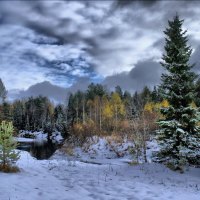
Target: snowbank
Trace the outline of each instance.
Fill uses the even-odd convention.
[[[29,142],[33,141],[40,142],[47,141],[48,137],[48,134],[41,131],[37,131],[33,132],[31,131],[21,130],[18,136],[17,141],[20,142]],[[50,139],[53,141],[51,142],[57,143],[61,143],[63,140],[63,138],[60,132],[56,131],[51,134]]]
[[[60,132],[56,131],[52,133],[50,137],[50,139],[51,139],[53,143],[61,143],[64,139],[61,134]]]
[[[30,138],[18,137],[13,138],[18,142],[31,143],[35,141],[35,139]]]
[[[18,137],[25,138],[31,138],[39,141],[40,140],[44,140],[42,141],[47,140],[47,138],[48,134],[41,131],[37,131],[33,132],[31,131],[21,130],[18,136]]]
[[[130,151],[134,146],[134,144],[130,141],[125,141],[118,143],[112,140],[111,141],[109,137],[98,137],[94,136],[96,137],[91,138],[84,143],[82,147],[75,147],[73,150],[73,156],[80,160],[86,159],[87,160],[101,160],[101,163],[104,159],[106,163],[109,159],[115,159],[120,158],[127,162],[130,162],[134,160],[134,155],[130,153]],[[152,154],[157,151],[159,150],[158,144],[157,144],[156,140],[152,140],[147,142],[147,158],[148,162],[152,162]],[[70,143],[66,142],[63,147],[63,151],[65,152],[65,148],[68,148],[69,144]],[[138,159],[140,163],[144,162],[144,160],[142,156]]]

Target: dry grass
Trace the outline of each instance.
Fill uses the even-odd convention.
[[[116,157],[122,157],[124,156],[124,152],[119,151],[118,147],[123,145],[123,144],[125,140],[125,135],[117,133],[118,132],[113,132],[111,136],[107,136],[106,139],[109,145],[113,152],[116,152],[114,153],[118,156]]]
[[[4,165],[0,164],[0,171],[6,173],[15,173],[20,172],[20,170],[17,166],[9,165]]]
[[[123,134],[118,133],[120,132],[113,132],[111,135],[106,137],[106,138],[109,143],[112,142],[116,143],[117,144],[122,144],[123,143],[125,139],[125,135]]]
[[[74,149],[73,145],[63,145],[63,147],[61,149],[63,152],[69,156],[73,156],[74,154]]]

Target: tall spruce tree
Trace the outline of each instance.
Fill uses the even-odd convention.
[[[192,70],[193,65],[190,65],[189,61],[192,51],[191,47],[187,45],[188,40],[186,34],[187,31],[182,30],[182,25],[184,20],[180,20],[177,14],[172,21],[168,21],[168,27],[164,32],[166,36],[165,53],[162,58],[161,64],[166,71],[166,73],[162,74],[161,81],[162,79],[161,89],[162,97],[168,101],[170,105],[168,108],[162,108],[161,111],[164,117],[159,123],[160,130],[158,132],[158,139],[161,149],[160,153],[158,154],[161,161],[167,162],[177,169],[189,162],[197,161],[200,154],[200,129],[197,125],[198,121],[198,110],[191,105],[195,97],[195,80],[197,77]]]

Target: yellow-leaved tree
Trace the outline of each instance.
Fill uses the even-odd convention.
[[[125,116],[126,112],[125,111],[125,107],[123,102],[118,93],[114,92],[111,96],[111,100],[110,101],[111,105],[111,109],[114,114],[115,122],[115,128],[117,129],[118,124],[118,120]]]
[[[103,96],[102,103],[103,101],[102,106],[102,115],[104,127],[106,127],[107,130],[108,128],[111,124],[112,119],[114,115],[113,111],[111,107],[111,103],[110,102],[106,96]]]

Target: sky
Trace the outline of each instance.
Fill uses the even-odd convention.
[[[74,1],[60,0],[56,1],[52,0],[21,1],[13,0],[6,1],[2,0],[0,4],[0,77],[3,81],[8,91],[9,98],[12,99],[28,96],[42,94],[47,96],[59,102],[65,100],[68,92],[72,92],[81,89],[86,89],[88,84],[92,82],[106,85],[108,89],[113,89],[116,85],[120,85],[123,90],[128,90],[132,92],[141,90],[145,85],[152,87],[159,84],[161,74],[163,70],[159,63],[163,54],[164,38],[164,31],[167,25],[167,21],[172,19],[177,12],[184,21],[184,27],[188,32],[189,43],[194,50],[190,61],[196,63],[195,69],[198,74],[200,70],[199,60],[200,48],[200,31],[199,27],[200,19],[200,1],[145,0],[147,1],[125,0]]]

